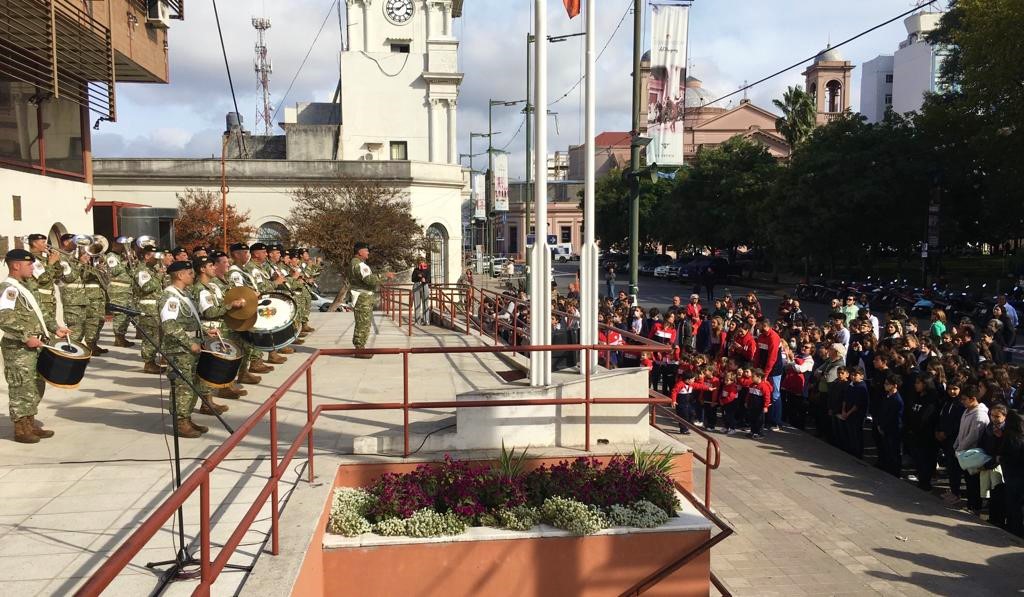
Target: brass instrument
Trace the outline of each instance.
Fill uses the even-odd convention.
[[[128,236],[117,236],[114,242],[122,247],[122,256],[130,270],[134,268],[136,261],[136,256],[132,247],[132,244],[135,238]]]

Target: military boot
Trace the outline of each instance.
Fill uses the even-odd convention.
[[[248,372],[259,373],[263,374],[272,372],[274,368],[268,365],[261,359],[260,359],[255,362],[249,364]]]
[[[274,351],[269,354],[267,361],[268,362],[275,365],[284,363],[288,360],[276,351]]]
[[[115,337],[114,347],[122,347],[129,348],[135,346],[135,343],[128,340],[127,339],[124,334],[116,334]]]
[[[89,345],[90,351],[91,349],[92,354],[96,356],[103,355],[109,352],[109,350],[98,346],[97,341],[92,341]]]
[[[54,436],[55,432],[51,430],[44,429],[41,423],[35,420],[34,416],[28,416],[29,423],[33,433],[40,438],[49,438]]]
[[[250,372],[250,365],[247,364],[243,364],[237,378],[237,382],[243,384],[259,384],[261,381],[261,377],[254,375]]]
[[[186,418],[178,418],[176,422],[177,432],[178,436],[184,438],[197,438],[201,436],[201,433],[191,423],[190,419]]]
[[[28,417],[23,417],[13,421],[14,427],[14,442],[23,443],[30,444],[37,443],[41,440],[34,432]]]
[[[217,393],[217,397],[228,399],[239,399],[241,395],[234,387],[230,386],[226,386],[219,389]]]
[[[281,354],[293,354],[296,350],[290,346],[289,346],[281,348],[278,352]]]
[[[302,337],[302,335],[301,335],[293,341],[293,344],[298,345],[302,345],[306,342],[305,341]]]
[[[147,361],[144,366],[143,373],[152,374],[156,374],[158,375],[164,373],[164,368],[159,366],[153,361]]]
[[[229,409],[227,405],[220,404],[213,401],[212,397],[208,397],[202,404],[198,412],[201,414],[210,415],[217,415],[221,414]]]
[[[188,420],[189,424],[200,433],[203,434],[207,433],[210,430],[207,426],[196,423],[190,416],[187,420]]]
[[[302,326],[301,331],[305,333],[311,333],[315,331],[315,328],[312,327],[307,324],[309,323],[303,323]]]

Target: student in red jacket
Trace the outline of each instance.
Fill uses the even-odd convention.
[[[713,369],[709,366],[705,366],[702,372],[694,382],[693,386],[695,391],[696,403],[701,405],[703,409],[703,426],[710,431],[714,431],[717,421],[716,411],[718,396],[719,382],[718,378],[714,376]]]
[[[771,398],[772,388],[770,383],[766,381],[764,372],[760,369],[755,369],[750,372],[753,384],[749,389],[747,399],[747,413],[750,426],[749,438],[758,439],[764,437],[761,433],[765,416],[771,404]]]
[[[757,320],[758,331],[757,344],[758,350],[755,365],[764,371],[766,378],[772,386],[771,402],[766,420],[766,425],[771,427],[772,431],[777,431],[781,428],[782,410],[780,396],[780,389],[783,371],[783,361],[781,357],[781,339],[777,332],[773,329],[771,320],[766,317],[762,317]]]
[[[676,342],[677,335],[676,312],[670,312],[665,315],[664,320],[654,323],[651,330],[650,337],[654,341],[674,347],[671,352],[658,352],[653,355],[655,361],[652,387],[656,390],[668,394],[674,382],[679,358],[680,350]]]
[[[742,404],[738,399],[740,391],[740,387],[737,375],[735,371],[727,371],[724,375],[722,388],[719,393],[719,403],[723,410],[727,435],[732,435],[736,433],[737,426],[736,417],[736,408]]]
[[[753,362],[757,353],[757,344],[750,332],[750,325],[744,322],[738,325],[732,342],[729,347],[729,357],[735,359],[743,367],[750,366]]]
[[[693,418],[693,411],[692,406],[694,389],[692,385],[695,376],[692,371],[685,371],[680,376],[673,388],[671,394],[671,399],[677,415],[688,422],[692,422]],[[679,425],[680,433],[686,435],[690,433],[688,428],[681,423]]]

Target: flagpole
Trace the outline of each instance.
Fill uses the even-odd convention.
[[[547,239],[547,120],[546,115],[548,106],[547,89],[547,21],[546,0],[535,0],[535,43],[534,47],[535,65],[535,110],[540,116],[534,119],[535,135],[535,173],[534,177],[535,237],[532,253],[530,300],[531,313],[530,324],[531,333],[530,340],[531,345],[551,345],[551,290],[549,276],[551,265],[551,257]],[[545,386],[551,383],[551,353],[547,351],[532,351],[530,355],[530,378],[532,386]]]
[[[585,157],[584,200],[584,236],[581,248],[581,286],[580,290],[581,304],[581,343],[585,345],[598,344],[598,251],[595,239],[595,154],[596,112],[595,25],[597,0],[587,0],[585,14],[586,48],[585,89]],[[596,365],[597,355],[590,351],[590,370]],[[587,370],[581,359],[581,373]]]

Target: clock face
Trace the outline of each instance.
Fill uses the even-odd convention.
[[[385,14],[389,21],[397,25],[403,25],[408,23],[412,18],[414,11],[413,0],[386,0],[384,7]]]

